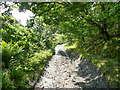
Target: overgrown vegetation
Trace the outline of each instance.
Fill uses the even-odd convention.
[[[118,62],[118,58],[114,59],[106,57],[102,57],[101,55],[96,55],[85,52],[81,52],[81,49],[77,47],[79,46],[75,45],[77,44],[75,43],[72,45],[65,46],[66,49],[74,52],[74,53],[78,52],[79,53],[81,58],[89,60],[95,65],[99,68],[97,69],[100,70],[106,78],[107,78],[111,85],[113,85],[116,89],[118,87],[119,83],[120,76],[118,75],[120,75],[119,70]]]
[[[28,83],[32,78],[36,79],[37,75],[33,73],[38,73],[42,70],[48,59],[52,55],[54,48],[57,44],[68,43],[68,45],[75,45],[67,48],[69,49],[72,48],[75,52],[79,52],[81,57],[90,60],[99,67],[105,75],[114,87],[120,87],[120,60],[119,54],[120,46],[120,32],[119,28],[120,6],[119,2],[76,2],[53,2],[49,3],[37,2],[27,3],[29,2],[15,2],[15,6],[19,8],[19,11],[23,11],[28,10],[32,11],[36,15],[32,19],[28,21],[27,27],[20,25],[10,16],[9,12],[13,6],[9,7],[8,11],[4,12],[1,16],[3,23],[2,29],[3,39],[2,43],[3,61],[2,65],[3,69],[3,87],[6,88],[11,87],[9,88],[16,87],[29,87]],[[57,34],[62,37],[54,38]],[[15,77],[14,73],[18,73]],[[8,7],[7,6],[4,2],[4,6]],[[15,79],[18,78],[20,79]]]
[[[55,44],[52,44],[52,40],[49,26],[42,25],[44,24],[42,22],[36,21],[41,18],[37,17],[39,19],[35,19],[36,24],[35,22],[33,25],[33,27],[29,28],[28,27],[24,27],[20,24],[12,17],[8,11],[6,11],[8,14],[3,13],[0,17],[4,23],[3,23],[1,31],[2,31],[2,43],[1,41],[2,47],[1,45],[2,51],[2,85],[3,89],[16,88],[28,88],[32,87],[28,84],[31,82],[38,79],[39,74],[41,74],[44,67],[50,58],[53,54],[53,49],[55,46]],[[49,30],[49,32],[45,31],[45,30]],[[39,27],[36,26],[38,25]],[[44,31],[44,34],[43,32]]]

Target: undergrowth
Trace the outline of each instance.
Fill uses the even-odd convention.
[[[81,52],[80,50],[81,49],[77,47],[76,43],[72,44],[74,45],[69,45],[64,47],[68,50],[72,50],[74,52],[78,52],[80,57],[81,57],[88,60],[92,61],[92,63],[98,67],[98,70],[100,70],[110,83],[113,87],[118,88],[119,88],[119,86],[120,80],[119,82],[120,78],[120,72],[119,74],[120,67],[118,65],[118,58],[112,59],[114,58],[104,58],[106,57],[103,58],[102,56],[98,55],[94,55],[86,52],[85,54],[85,52]]]

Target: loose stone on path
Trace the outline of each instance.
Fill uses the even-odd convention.
[[[109,86],[107,82],[105,80],[104,82],[105,79],[103,78],[99,78],[102,77],[99,72],[95,71],[89,70],[90,68],[90,65],[86,66],[86,63],[81,63],[80,59],[74,61],[74,67],[70,62],[70,60],[65,58],[65,56],[58,55],[54,55],[48,65],[48,66],[43,73],[44,73],[40,80],[36,85],[35,87],[38,88],[73,88],[92,87],[107,88]],[[81,64],[81,66],[85,66],[80,68],[81,67],[79,65]],[[92,65],[91,67],[94,68],[93,70],[95,69]],[[100,80],[98,79],[104,79],[104,80]],[[85,68],[87,67],[87,69]],[[98,80],[96,80],[97,78]]]
[[[55,52],[59,55],[53,55],[53,56],[49,62],[47,67],[46,67],[44,72],[43,73],[43,77],[42,75],[40,79],[37,83],[35,87],[36,88],[107,88],[111,87],[108,82],[103,76],[101,72],[100,74],[100,71],[97,71],[97,67],[93,65],[90,61],[86,60],[82,60],[79,58],[75,59],[77,60],[72,60],[68,57],[64,55],[63,56],[61,55],[57,52]],[[59,51],[60,49],[64,51],[66,50],[63,50],[63,44],[61,48],[59,44]],[[62,54],[64,53],[63,51]],[[74,56],[76,56],[75,54]]]

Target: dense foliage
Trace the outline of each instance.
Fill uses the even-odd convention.
[[[9,11],[7,11],[0,15],[0,17],[2,20],[2,30],[1,28],[2,34],[2,43],[1,41],[2,47],[1,45],[2,51],[2,85],[3,89],[16,88],[30,88],[30,82],[35,81],[36,81],[44,68],[44,67],[52,55],[53,55],[54,49],[53,49],[57,43],[57,41],[55,45],[55,41],[53,44],[53,40],[57,40],[56,39],[55,37],[52,37],[52,33],[49,31],[51,30],[50,26],[46,25],[41,21],[40,17],[36,17],[36,18],[34,21],[33,26],[29,27],[28,26],[30,25],[28,22],[27,27],[24,27],[17,21],[12,17]],[[5,13],[7,12],[7,14]]]
[[[47,61],[45,60],[52,55],[51,49],[53,51],[55,46],[59,43],[67,43],[70,45],[74,45],[72,46],[67,48],[69,49],[73,49],[73,51],[78,52],[79,52],[81,57],[90,60],[99,67],[110,81],[115,87],[119,87],[120,85],[120,72],[120,59],[119,55],[120,45],[120,33],[119,29],[120,5],[118,2],[78,2],[80,3],[72,2],[53,2],[49,3],[37,2],[27,3],[29,2],[21,2],[17,3],[16,1],[16,4],[19,8],[20,11],[30,10],[31,11],[36,15],[30,20],[28,20],[26,28],[16,23],[14,19],[9,15],[4,14],[0,16],[3,20],[4,23],[2,29],[3,39],[2,43],[3,55],[3,80],[3,84],[5,88],[10,87],[28,87],[26,83],[32,78],[34,74],[30,74],[32,73],[40,71],[43,69],[44,65]],[[58,39],[53,36],[57,34],[61,36],[58,36],[59,40],[55,40]],[[14,73],[18,73],[15,77]],[[17,76],[18,77],[20,78],[16,80]]]
[[[21,11],[27,9],[31,10],[36,16],[40,16],[43,17],[45,23],[57,28],[58,29],[58,33],[63,34],[65,35],[69,44],[76,44],[76,47],[73,49],[80,53],[80,57],[81,56],[88,59],[93,61],[95,63],[96,61],[99,65],[100,66],[104,68],[103,70],[107,77],[108,74],[108,78],[115,87],[119,87],[120,85],[119,86],[120,72],[119,74],[120,66],[120,60],[119,56],[120,40],[119,21],[120,6],[119,2],[108,2],[110,3],[104,2],[76,2],[58,2],[44,3],[40,3],[34,2],[36,3],[23,3],[19,4],[19,8]],[[112,71],[111,69],[112,67]]]

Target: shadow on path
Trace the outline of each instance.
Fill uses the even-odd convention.
[[[96,66],[92,64],[92,62],[88,60],[86,60],[80,59],[80,63],[79,63],[78,67],[75,67],[79,70],[74,72],[78,73],[77,74],[79,78],[80,77],[84,78],[84,81],[86,82],[78,82],[74,84],[77,85],[83,88],[112,88],[112,86],[110,86],[108,81],[107,80],[102,74],[100,71],[98,71]],[[69,54],[69,58],[71,58],[71,62],[73,62],[79,58],[79,54],[78,53],[74,54],[71,52],[67,53]]]
[[[77,73],[79,76],[84,78],[86,82],[77,82],[76,85],[78,85],[84,88],[84,87],[87,88],[107,88],[111,87],[106,79],[102,74],[100,71],[97,71],[97,67],[93,65],[91,61],[86,60],[82,60],[82,61],[79,65]]]

